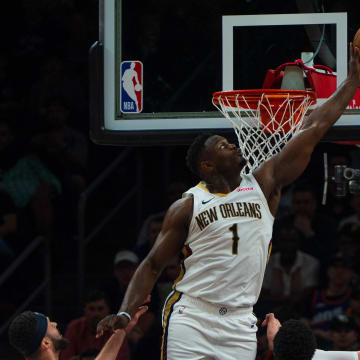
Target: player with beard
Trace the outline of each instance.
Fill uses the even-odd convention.
[[[57,328],[57,323],[52,321],[43,314],[37,312],[25,311],[16,317],[9,326],[9,343],[22,354],[26,360],[58,360],[61,351],[66,349],[69,340],[62,336]],[[141,306],[132,320],[126,328],[115,331],[106,343],[95,360],[114,360],[116,357],[127,333],[129,333],[136,324],[140,316],[148,310],[147,306]]]

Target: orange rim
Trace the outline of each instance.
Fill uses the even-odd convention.
[[[245,90],[221,91],[213,93],[213,103],[217,105],[221,105],[220,101],[227,106],[236,107],[236,108],[245,104],[248,108],[252,109],[256,108],[263,95],[265,95],[273,107],[281,104],[285,99],[289,97],[296,103],[301,103],[305,97],[309,97],[312,105],[316,103],[316,94],[312,91],[302,90],[280,89],[249,89]]]

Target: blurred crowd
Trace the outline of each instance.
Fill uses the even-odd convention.
[[[45,237],[50,244],[55,277],[66,267],[75,273],[74,264],[68,261],[77,245],[74,239],[77,231],[77,210],[79,195],[89,186],[95,158],[89,159],[88,112],[88,49],[98,38],[98,1],[72,0],[22,0],[8,5],[8,9],[0,14],[0,27],[5,37],[1,44],[0,63],[0,275],[12,264],[31,241],[38,236]],[[330,180],[325,205],[321,204],[323,187],[321,175],[320,153],[328,150],[330,179],[335,165],[358,166],[360,162],[357,146],[323,145],[315,153],[310,167],[299,180],[284,191],[274,229],[271,254],[267,267],[262,291],[255,312],[261,320],[267,312],[273,312],[282,322],[290,318],[304,319],[317,335],[318,347],[325,350],[360,350],[360,195],[337,196],[335,183]],[[127,233],[117,233],[112,239],[115,250],[105,261],[111,265],[108,269],[97,267],[98,279],[87,282],[82,314],[70,311],[71,318],[58,319],[64,326],[65,335],[71,341],[68,349],[62,353],[61,360],[94,359],[107,339],[94,339],[97,322],[108,314],[117,311],[130,281],[137,267],[151,249],[160,230],[167,207],[196,181],[185,170],[176,177],[190,181],[168,181],[163,203],[154,204],[154,211],[143,211],[142,226],[137,229],[130,216],[124,216],[119,228],[132,227],[137,239],[125,239]],[[149,309],[129,335],[118,355],[118,359],[158,359],[160,351],[162,306],[178,275],[182,258],[171,259],[154,289]],[[24,299],[42,270],[38,255],[30,264],[32,272],[19,274],[0,287],[0,322],[5,321]],[[156,54],[160,33],[156,18],[142,19],[147,24],[138,33],[137,59],[152,57],[155,64],[162,55]],[[162,67],[159,71],[153,85],[157,95],[178,88],[183,79],[179,71],[179,79],[174,78],[172,69]],[[145,100],[146,109],[166,110],[164,103],[150,94]],[[268,358],[265,337],[259,330],[259,359]],[[219,79],[207,75],[199,84],[215,87]],[[184,44],[184,57],[189,53],[197,61],[198,53]],[[172,16],[181,20],[187,19],[184,13],[178,12]],[[61,289],[57,289],[55,303],[61,301]],[[101,256],[97,253],[92,253],[92,265]],[[160,170],[158,175],[152,174],[156,181],[164,174]],[[183,109],[186,100],[176,103]],[[151,183],[146,185],[152,193]],[[172,76],[173,85],[168,80]]]

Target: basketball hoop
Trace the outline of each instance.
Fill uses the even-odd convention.
[[[248,163],[241,173],[248,173],[252,171],[256,168],[263,162],[279,152],[284,145],[297,133],[301,130],[304,117],[310,106],[316,103],[316,96],[314,92],[302,90],[276,89],[253,89],[249,90],[242,90],[215,92],[213,95],[212,102],[217,108],[231,123],[236,133],[241,151]]]

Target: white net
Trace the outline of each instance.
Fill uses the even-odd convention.
[[[247,173],[251,172],[263,162],[277,154],[290,139],[301,130],[304,116],[310,107],[314,102],[314,98],[304,92],[304,94],[295,96],[288,94],[281,96],[281,100],[276,99],[276,106],[274,106],[274,100],[271,95],[263,93],[255,97],[250,95],[236,94],[230,91],[228,96],[225,92],[214,94],[213,103],[218,109],[231,123],[234,129],[238,139],[239,146],[245,159],[247,160],[247,165],[243,168],[242,173]]]

